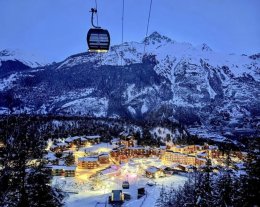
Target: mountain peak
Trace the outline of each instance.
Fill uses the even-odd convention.
[[[152,33],[144,39],[144,42],[149,43],[147,44],[151,43],[153,44],[157,42],[157,43],[161,43],[162,41],[171,42],[172,40],[170,38],[163,35],[162,35],[156,31],[155,31]]]
[[[197,48],[203,51],[214,51],[205,43],[202,44],[197,46]]]
[[[5,50],[0,51],[0,57],[14,56],[15,52],[13,51],[9,51],[11,50],[3,49]]]

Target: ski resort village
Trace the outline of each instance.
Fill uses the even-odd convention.
[[[243,173],[243,162],[246,157],[246,153],[233,151],[227,154],[222,151],[215,145],[210,145],[206,143],[202,145],[179,145],[171,144],[159,147],[139,146],[135,137],[130,134],[123,133],[117,138],[113,138],[108,142],[101,142],[102,137],[98,135],[87,136],[75,136],[48,142],[47,153],[45,157],[49,169],[50,167],[53,178],[50,184],[69,194],[66,200],[66,206],[91,206],[95,207],[118,206],[126,206],[130,207],[137,206],[147,207],[154,206],[156,201],[160,195],[161,188],[166,187],[177,188],[185,183],[191,172],[201,171],[210,165],[214,173],[218,173],[220,169],[226,166],[226,160],[230,158],[232,165],[229,167],[238,169]]]

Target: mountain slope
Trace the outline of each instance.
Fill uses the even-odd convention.
[[[22,63],[27,66],[33,68],[46,65],[46,62],[43,61],[38,57],[34,55],[26,53],[26,52],[18,50],[9,50],[5,49],[5,50],[0,51],[0,65],[1,67],[1,62],[10,61],[17,62],[17,61]]]
[[[83,53],[71,56],[62,62],[31,70],[24,70],[11,87],[0,92],[2,113],[12,110],[14,114],[19,112],[73,114],[116,117],[130,117],[136,119],[160,119],[168,118],[185,124],[207,126],[211,132],[215,130],[220,132],[237,131],[257,130],[257,121],[260,115],[259,106],[259,96],[260,88],[259,84],[260,60],[258,55],[249,56],[243,55],[225,55],[216,53],[205,44],[194,46],[188,43],[179,43],[159,34],[155,31],[141,43],[131,42],[120,45],[112,46],[110,52],[105,54]],[[8,100],[12,103],[9,99],[17,101],[15,105],[8,105]],[[146,54],[143,59],[144,42],[146,46]]]

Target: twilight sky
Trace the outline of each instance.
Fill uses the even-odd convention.
[[[156,31],[173,39],[180,42],[189,42],[195,45],[203,43],[207,43],[213,50],[226,53],[251,54],[260,52],[260,0],[153,0],[153,4],[150,23],[149,33]],[[50,61],[60,61],[70,55],[81,52],[86,51],[87,47],[85,39],[87,32],[90,27],[90,8],[95,6],[95,0],[0,0],[0,49],[18,49],[42,56]],[[149,5],[150,0],[125,0],[124,41],[140,41],[144,38],[146,27]],[[122,0],[98,0],[99,22],[100,26],[107,28],[110,32],[112,44],[117,44],[121,42],[121,24]]]

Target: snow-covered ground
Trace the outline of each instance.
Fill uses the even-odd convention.
[[[170,129],[163,127],[156,127],[149,131],[154,139],[159,138],[160,138],[161,141],[170,146],[172,146],[175,139],[181,136],[185,133],[184,131],[182,132],[179,131],[179,129],[174,129],[176,130],[172,131]]]
[[[57,185],[65,191],[70,192],[68,196],[65,201],[65,207],[84,207],[105,206],[101,204],[108,201],[108,197],[111,193],[112,190],[122,190],[122,182],[127,179],[122,174],[121,176],[104,179],[99,190],[91,190],[91,184],[87,181],[77,180],[77,178],[73,178],[55,177],[53,181],[53,185]],[[127,201],[122,205],[125,207],[151,207],[155,206],[156,201],[159,196],[160,190],[162,186],[167,187],[165,188],[171,187],[178,188],[178,186],[183,185],[187,178],[187,177],[180,175],[173,175],[169,177],[154,179],[153,181],[157,184],[153,186],[148,186],[147,182],[151,180],[143,176],[128,175],[128,180],[130,184],[130,189],[123,189],[123,192],[126,192],[131,195],[131,200]],[[147,195],[137,200],[137,189],[141,187],[145,187]],[[98,201],[100,204],[97,205]]]
[[[8,77],[1,79],[0,80],[0,91],[5,91],[3,90],[9,89],[13,87],[13,84],[17,79],[19,75],[17,73],[13,73],[15,74],[12,74]]]

